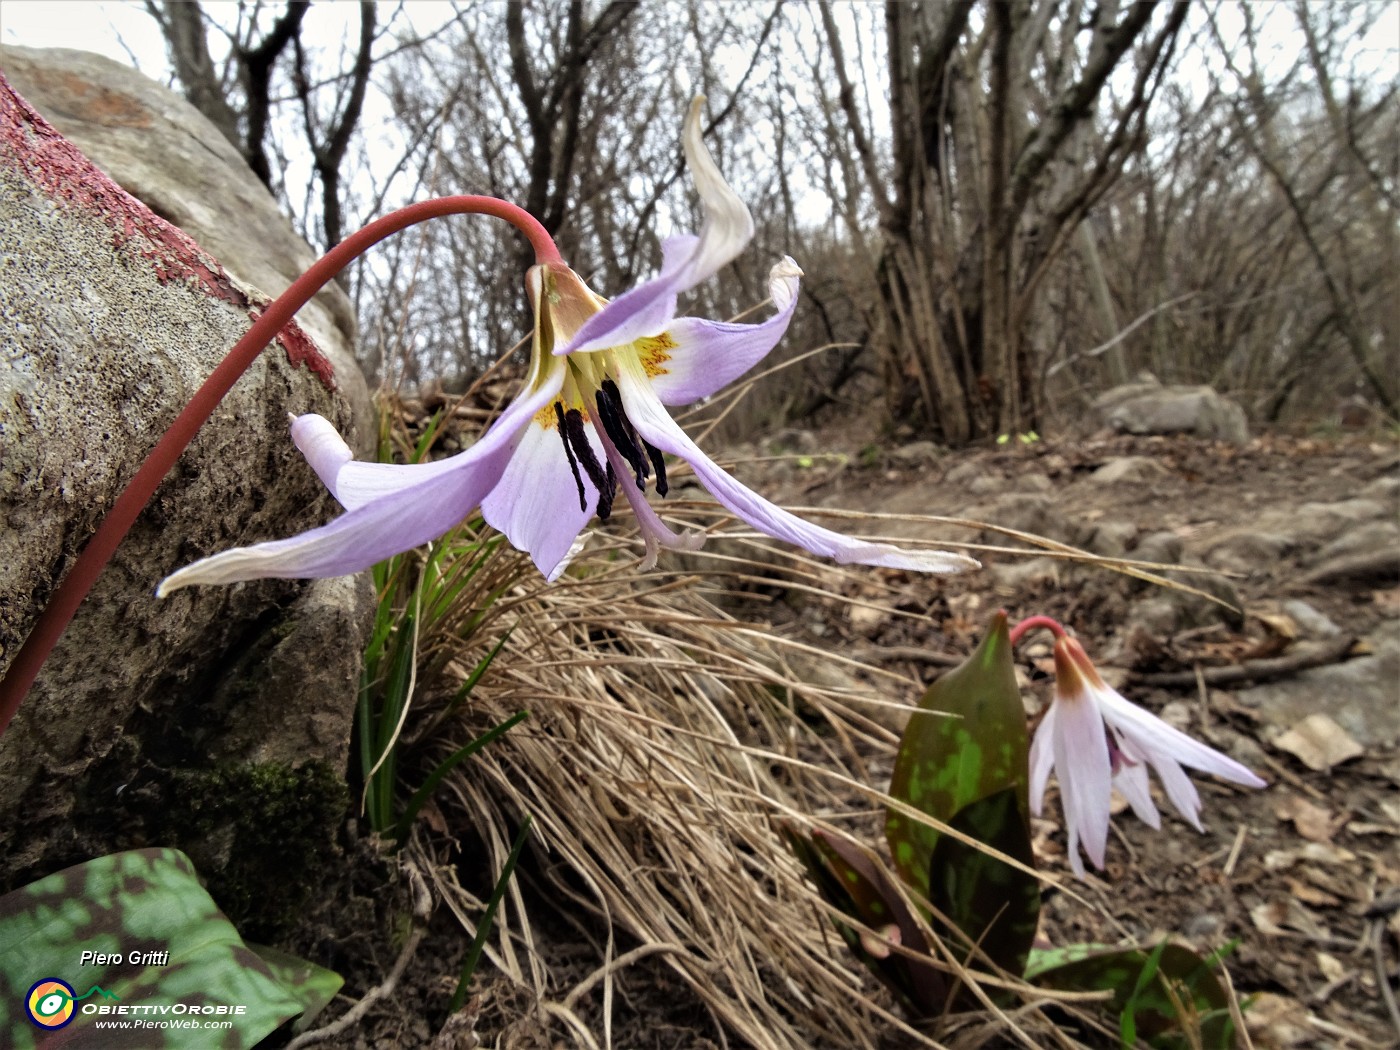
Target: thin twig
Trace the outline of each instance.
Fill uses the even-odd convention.
[[[1226,878],[1231,878],[1240,857],[1247,833],[1247,825],[1241,824],[1238,829],[1227,859],[1222,871]]]
[[[1285,676],[1301,670],[1340,662],[1350,657],[1356,639],[1348,636],[1341,636],[1323,643],[1299,647],[1292,652],[1279,657],[1249,661],[1221,667],[1201,668],[1198,675],[1197,670],[1155,673],[1130,673],[1129,681],[1134,684],[1159,687],[1199,686],[1200,681],[1211,686],[1231,685],[1246,682],[1263,681]]]
[[[1327,796],[1322,792],[1293,773],[1266,753],[1261,752],[1259,756],[1260,760],[1283,779],[1296,788],[1305,792],[1320,801],[1327,801]]]
[[[965,661],[966,657],[916,646],[892,646],[871,647],[857,650],[851,654],[852,658],[864,662],[889,662],[899,660],[905,660],[948,668],[956,667]]]
[[[596,970],[572,989],[563,1001],[563,1009],[572,1011],[580,999],[589,993],[599,981],[643,958],[660,953],[684,953],[688,950],[681,944],[654,942],[642,945],[627,952]]]
[[[383,982],[370,990],[343,1015],[325,1026],[302,1034],[287,1044],[286,1050],[295,1050],[321,1043],[340,1035],[359,1022],[375,1003],[393,994],[426,933],[428,919],[431,912],[431,897],[421,874],[411,862],[406,862],[405,869],[409,880],[413,904],[413,921],[412,928],[392,969]]]

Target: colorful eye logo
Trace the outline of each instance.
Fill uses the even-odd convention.
[[[26,1011],[32,1023],[41,1028],[50,1029],[62,1028],[70,1023],[75,1013],[74,1003],[75,997],[74,989],[65,981],[55,978],[45,978],[35,983],[30,989],[26,998]]]

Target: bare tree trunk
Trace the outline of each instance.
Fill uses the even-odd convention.
[[[1285,152],[1276,139],[1271,101],[1265,97],[1263,76],[1257,59],[1254,27],[1246,9],[1247,70],[1240,70],[1229,56],[1226,64],[1240,83],[1244,100],[1234,107],[1235,120],[1246,143],[1283,198],[1325,289],[1336,325],[1355,366],[1380,404],[1393,416],[1400,412],[1400,398],[1375,364],[1359,319],[1361,313],[1355,295],[1320,240],[1322,224],[1315,216],[1315,201],[1305,200],[1305,192],[1285,168]],[[1308,44],[1308,57],[1338,146],[1351,141],[1332,90],[1331,81],[1309,9],[1301,6],[1295,13]],[[1363,199],[1370,208],[1375,227],[1373,235],[1385,246],[1381,255],[1389,257],[1392,279],[1397,261],[1397,241],[1393,215],[1388,215],[1366,163],[1360,158],[1354,148],[1339,150],[1339,158],[1360,169]],[[1382,330],[1395,331],[1393,301],[1390,310],[1382,310]],[[1315,195],[1321,196],[1321,185]]]
[[[273,174],[266,147],[271,103],[271,79],[274,65],[289,43],[299,39],[301,22],[310,6],[308,0],[290,0],[285,11],[256,47],[234,43],[232,57],[241,94],[242,113],[227,93],[214,66],[207,44],[205,15],[197,0],[166,0],[160,4],[147,0],[146,7],[162,30],[177,78],[188,100],[217,126],[266,186],[273,188]]]
[[[1025,336],[1028,319],[1046,269],[1143,140],[1144,114],[1165,71],[1186,5],[1132,4],[1119,18],[1117,3],[1096,4],[1087,42],[1078,0],[940,3],[887,0],[884,12],[889,65],[890,158],[884,163],[862,120],[833,11],[822,4],[821,22],[837,79],[839,110],[881,221],[883,247],[878,277],[890,407],[896,418],[921,424],[930,437],[955,445],[1040,426],[1040,375]],[[1137,46],[1136,88],[1113,112],[1106,134],[1096,128],[1107,81]],[[1155,34],[1147,30],[1159,9],[1168,12]],[[1071,142],[1084,156],[1067,160]]]
[[[349,88],[344,93],[344,101],[328,127],[321,131],[317,131],[305,53],[299,34],[293,40],[296,58],[294,80],[302,108],[307,141],[312,150],[314,167],[322,187],[322,220],[326,248],[339,243],[343,236],[343,208],[340,189],[341,169],[352,136],[360,117],[373,63],[372,49],[375,37],[376,5],[372,0],[360,0],[360,32],[355,61],[351,71]]]
[[[238,115],[224,94],[207,46],[204,14],[197,0],[168,0],[160,4],[147,0],[146,8],[162,30],[176,75],[187,99],[221,131],[228,141],[242,152],[243,144]]]

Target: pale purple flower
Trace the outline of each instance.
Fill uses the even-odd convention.
[[[1080,846],[1099,870],[1104,867],[1112,788],[1117,788],[1140,819],[1155,829],[1160,827],[1160,816],[1150,794],[1147,765],[1156,770],[1169,800],[1184,819],[1200,832],[1201,798],[1182,766],[1207,772],[1234,783],[1259,789],[1266,783],[1241,764],[1203,744],[1125,699],[1105,683],[1078,642],[1062,634],[1055,642],[1055,696],[1036,733],[1029,756],[1031,809],[1039,816],[1052,767],[1058,778],[1068,840],[1067,849],[1073,871],[1082,877],[1085,871]]]
[[[531,267],[525,284],[536,316],[530,372],[519,396],[470,449],[452,458],[414,466],[357,462],[330,422],[315,414],[293,422],[292,438],[346,512],[330,523],[297,536],[215,554],[177,571],[160,584],[161,596],[191,584],[227,583],[265,577],[306,578],[350,574],[444,534],[477,509],[551,580],[562,572],[584,526],[596,515],[606,520],[619,487],[634,512],[646,549],[643,568],[654,564],[660,547],[696,549],[704,535],[674,532],[656,514],[643,490],[650,479],[659,495],[667,493],[663,453],[684,459],[719,503],[755,529],[843,563],[860,563],[931,572],[957,572],[978,566],[967,556],[939,551],[914,551],[860,541],[804,521],[757,495],[717,466],[673,421],[664,406],[687,404],[710,396],[761,360],[783,335],[796,307],[801,270],[787,257],[771,269],[768,290],[777,313],[759,324],[735,324],[676,316],[677,296],[704,281],[737,256],[754,232],[748,209],[722,178],[701,137],[701,101],[697,99],[686,122],[683,145],[707,217],[700,233],[667,239],[660,274],[610,302],[593,293],[571,269],[553,262]]]

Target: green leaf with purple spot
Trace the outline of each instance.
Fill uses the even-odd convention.
[[[108,1048],[250,1048],[287,1021],[298,1018],[303,1026],[340,986],[340,977],[312,964],[272,951],[269,962],[247,946],[206,892],[187,856],[174,849],[154,848],[111,855],[69,868],[0,897],[0,1045],[21,1050],[49,1046]],[[31,986],[51,977],[71,987],[72,1019],[62,1028],[47,1029],[32,1022],[26,1011]],[[181,1022],[182,1026],[118,1028],[98,1025],[116,1020]],[[203,1027],[212,1022],[229,1027]]]
[[[1040,905],[1040,883],[1030,872],[1013,866],[951,836],[941,836],[931,856],[929,900],[935,911],[948,919],[985,957],[1010,974],[1021,974],[1036,934]],[[1034,857],[1028,829],[1019,814],[1015,788],[1008,788],[960,808],[949,825],[1034,870]]]
[[[966,662],[942,676],[929,687],[911,718],[901,741],[888,793],[947,825],[966,806],[1010,789],[1017,804],[1009,810],[1024,824],[1028,835],[1028,736],[1025,715],[1016,683],[1005,613],[998,612],[986,637]],[[887,814],[886,833],[897,871],[907,884],[926,897],[929,890],[929,864],[941,833],[891,809]]]
[[[1199,1046],[1207,1050],[1225,1050],[1235,1045],[1234,1026],[1229,1010],[1229,999],[1215,972],[1219,964],[1217,956],[1205,958],[1183,945],[1164,943],[1152,949],[1083,944],[1031,952],[1025,977],[1034,984],[1065,991],[1110,991],[1114,998],[1103,1006],[1117,1016],[1127,1046],[1141,1040],[1164,1050]]]

